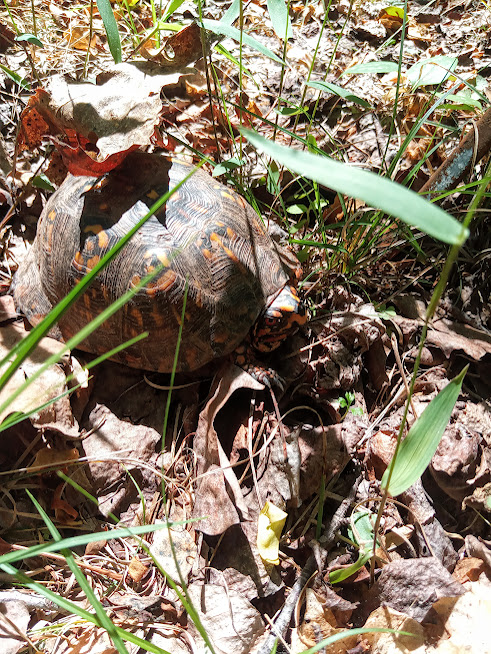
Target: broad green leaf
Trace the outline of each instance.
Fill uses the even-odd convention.
[[[347,100],[355,103],[363,107],[367,108],[371,107],[370,103],[363,99],[353,94],[348,90],[338,85],[321,81],[312,81],[307,83],[307,87],[308,86],[330,93],[337,95]]]
[[[293,116],[305,113],[305,110],[302,108],[290,107],[286,107],[282,106],[282,107],[273,109],[278,115],[289,116]]]
[[[30,85],[27,81],[26,83],[23,78],[21,78],[19,74],[13,71],[0,63],[0,69],[14,82],[28,91],[30,89]]]
[[[467,371],[468,365],[433,399],[413,425],[406,437],[402,442],[395,461],[389,465],[383,476],[381,485],[394,497],[405,491],[419,479],[429,464],[439,444],[449,420],[456,402],[460,393],[464,377]],[[393,471],[389,482],[388,482],[390,467],[393,466]]]
[[[244,165],[245,161],[236,157],[231,157],[231,158],[216,165],[212,172],[213,177],[219,176],[229,171],[234,170],[240,166]]]
[[[371,519],[372,515],[368,510],[362,509],[352,515],[350,521],[350,527],[348,530],[348,536],[359,546],[361,554],[367,552],[371,554],[373,550],[373,541],[374,535],[373,528],[373,524]]]
[[[284,63],[282,59],[276,55],[270,50],[264,46],[258,41],[243,31],[241,36],[241,31],[232,26],[224,24],[222,22],[209,19],[203,19],[202,24],[205,29],[214,33],[222,35],[235,40],[249,46],[269,58],[283,65]]]
[[[288,7],[285,0],[267,0],[267,6],[275,33],[281,40],[292,38],[293,35],[291,23],[288,13]]]
[[[279,169],[275,161],[271,161],[268,166],[268,173],[266,186],[268,191],[271,195],[275,196],[279,195],[280,191],[279,185],[280,173]]]
[[[384,11],[387,15],[391,16],[395,16],[398,17],[402,19],[404,16],[404,11],[403,7],[391,6],[387,7]]]
[[[20,42],[28,42],[41,48],[44,48],[43,44],[38,37],[32,34],[26,33],[25,33],[15,37],[15,41]]]
[[[226,25],[233,25],[234,21],[238,19],[240,15],[240,4],[243,0],[233,0],[233,1],[229,8],[225,12],[221,18],[219,23]]]
[[[307,205],[303,204],[295,204],[290,206],[286,209],[287,213],[291,214],[292,215],[302,215],[306,213],[307,213],[308,209]]]
[[[102,18],[108,41],[110,51],[115,63],[121,63],[122,59],[121,46],[117,23],[111,6],[110,0],[97,0],[97,5]]]
[[[458,61],[457,57],[453,57],[442,55],[430,58],[421,60],[409,68],[405,74],[411,83],[414,90],[422,86],[440,84],[448,78],[457,65]]]
[[[453,103],[444,103],[439,106],[439,110],[444,111],[482,111],[482,105],[479,101],[468,98],[465,102],[461,100],[463,99],[459,98],[451,102]]]
[[[31,178],[30,182],[34,187],[49,191],[54,192],[55,188],[46,175],[43,173],[32,178]]]
[[[369,205],[377,208],[448,244],[463,244],[469,232],[454,218],[438,207],[422,197],[394,182],[383,178],[373,173],[335,161],[325,155],[325,157],[279,145],[260,136],[254,132],[245,129],[241,131],[254,146],[294,172],[351,197],[361,199]]]
[[[165,10],[163,13],[162,20],[165,21],[183,4],[184,0],[170,0],[170,1]]]
[[[398,71],[399,67],[397,63],[388,61],[373,61],[369,62],[358,64],[351,67],[342,73],[342,75],[353,74],[384,74],[396,71]]]
[[[360,555],[356,562],[345,568],[338,569],[333,571],[329,573],[329,582],[332,584],[341,582],[348,578],[354,574],[366,564],[370,559],[372,555],[372,551],[368,551],[361,555]]]

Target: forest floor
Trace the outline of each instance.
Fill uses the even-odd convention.
[[[0,485],[0,650],[4,653],[213,652],[231,654],[281,652],[489,652],[491,549],[491,300],[488,155],[491,136],[487,89],[491,66],[491,13],[486,2],[438,0],[427,3],[346,2],[254,1],[239,8],[222,2],[170,4],[157,31],[154,4],[146,1],[113,4],[116,33],[94,3],[13,1],[0,8],[0,195],[2,250],[0,312],[0,422]],[[5,372],[29,330],[9,293],[12,278],[31,246],[45,201],[70,173],[112,178],[129,152],[137,147],[194,163],[245,197],[271,230],[299,259],[298,289],[310,319],[264,362],[282,378],[282,387],[266,388],[225,357],[192,374],[158,374],[106,360],[92,367],[95,355],[76,349],[45,365],[62,347],[51,331],[15,366],[8,382]],[[404,186],[444,209],[452,227],[471,217],[468,238],[457,251],[450,236],[426,229],[424,215],[409,219]],[[411,480],[398,486],[384,477],[399,436],[419,443],[394,473]],[[443,179],[437,172],[471,140],[472,168]],[[245,127],[282,146],[280,160],[265,155]],[[361,190],[362,170],[374,171],[373,189]],[[201,11],[208,40],[202,42],[198,25]],[[343,170],[327,167],[332,160],[346,164]],[[400,207],[386,208],[400,192]],[[119,42],[123,64],[115,64]],[[439,299],[431,316],[427,306]]]

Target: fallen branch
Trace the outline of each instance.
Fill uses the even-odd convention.
[[[491,108],[489,108],[439,168],[435,172],[420,190],[420,194],[427,193],[429,198],[457,186],[473,165],[489,152],[491,148]],[[475,137],[477,132],[477,144]]]

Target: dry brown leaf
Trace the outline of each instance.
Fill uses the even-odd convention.
[[[5,601],[0,604],[0,638],[2,654],[15,654],[26,646],[25,636],[30,619],[29,610],[22,601]]]
[[[201,413],[194,441],[194,449],[197,459],[197,476],[196,499],[192,517],[208,517],[198,523],[198,529],[209,535],[219,535],[235,524],[240,523],[239,510],[243,519],[247,519],[248,509],[244,502],[239,484],[220,443],[213,424],[217,414],[236,390],[246,388],[260,390],[264,387],[244,371],[228,364],[223,375],[218,373],[219,382],[213,395]],[[234,500],[230,496],[231,490]]]
[[[258,553],[256,541],[257,537],[257,519],[231,526],[223,535],[213,560],[213,567],[208,571],[210,583],[221,585],[226,584],[227,588],[232,589],[251,601],[261,597],[270,597],[281,589],[282,583],[278,568],[269,564],[265,564]]]
[[[73,26],[70,30],[66,31],[63,35],[67,42],[72,48],[86,52],[89,48],[94,48],[101,43],[99,37],[94,33],[90,39],[90,30],[87,28],[79,26]]]
[[[95,84],[73,82],[60,75],[51,78],[45,89],[39,89],[29,102],[22,115],[19,141],[20,147],[35,147],[48,135],[59,137],[56,143],[62,154],[67,167],[76,174],[99,174],[106,172],[119,163],[121,155],[139,146],[148,145],[159,122],[162,105],[160,94],[162,87],[178,84],[181,76],[191,71],[185,69],[171,73],[163,73],[161,68],[150,62],[116,64],[111,70],[99,74]],[[87,160],[81,160],[81,152]],[[111,156],[115,160],[108,162]]]
[[[299,654],[308,648],[313,647],[321,640],[345,631],[346,630],[338,625],[334,614],[330,609],[325,607],[321,598],[311,589],[307,589],[305,595],[306,599],[305,612],[302,622],[298,627],[295,635],[292,639],[292,654]],[[348,636],[347,638],[327,646],[323,649],[328,654],[343,654],[356,645],[358,639],[357,636]]]
[[[163,529],[154,533],[150,552],[155,559],[166,572],[176,583],[181,584],[181,577],[186,581],[193,567],[197,554],[195,541],[192,533],[181,526],[176,525],[168,530]],[[156,525],[160,522],[156,520]]]
[[[144,57],[159,64],[162,68],[173,68],[186,66],[195,61],[203,56],[203,51],[201,37],[201,31],[196,23],[192,23],[167,39],[162,47],[158,49],[153,47],[152,41],[147,41],[141,46],[139,50]]]
[[[28,469],[29,473],[39,473],[44,471],[39,469],[55,468],[68,463],[73,462],[79,459],[79,453],[77,449],[73,448],[61,450],[45,447],[38,451],[35,457],[34,461]]]
[[[453,577],[463,584],[470,581],[477,581],[486,568],[486,565],[483,559],[471,556],[459,560],[453,572]],[[491,554],[488,549],[488,555],[491,561]],[[491,569],[489,565],[487,569]]]
[[[66,632],[63,639],[57,644],[57,650],[56,654],[117,654],[117,650],[112,644],[110,637],[106,630],[89,625],[86,625],[70,632]]]
[[[397,634],[381,633],[363,634],[362,641],[369,650],[370,654],[387,654],[391,653],[396,654],[401,654],[408,652],[422,654],[426,649],[423,644],[425,635],[423,627],[415,620],[388,606],[378,608],[372,612],[363,626],[367,628],[381,628],[398,630],[407,632],[414,635],[410,636]]]
[[[483,654],[490,651],[489,644],[489,620],[491,613],[491,583],[483,573],[477,582],[466,582],[463,587],[466,592],[456,600],[452,598],[445,598],[435,603],[434,608],[439,618],[439,625],[437,625],[437,635],[440,639],[436,647],[429,645],[426,651],[435,654],[446,654],[450,652],[472,654]],[[429,632],[428,626],[425,631]]]
[[[248,600],[238,593],[223,587],[207,584],[194,583],[187,588],[190,597],[209,638],[213,642],[215,654],[250,654],[252,643],[261,635],[264,629],[263,622],[259,613]],[[192,636],[198,642],[204,644],[199,633],[193,623],[189,622],[188,628]]]
[[[390,12],[384,9],[381,12],[379,16],[379,20],[386,30],[388,34],[393,34],[401,28],[403,24],[402,16],[398,15],[397,16],[394,12]]]
[[[8,321],[17,317],[17,312],[14,304],[13,299],[10,295],[0,296],[0,322],[4,322]]]
[[[10,48],[13,47],[16,34],[11,30],[3,23],[0,26],[0,53],[3,54]]]
[[[480,512],[491,513],[491,483],[487,483],[480,487],[474,489],[473,493],[465,498],[463,502],[463,508],[471,507]],[[489,447],[486,447],[485,452],[489,459],[490,454]]]
[[[489,542],[486,543],[472,535],[468,535],[465,540],[466,550],[468,555],[478,558],[485,563],[488,576],[491,574],[491,547]]]
[[[59,395],[66,389],[65,382],[65,375],[60,365],[53,365],[45,371],[17,398],[0,414],[0,422],[9,414],[17,411],[26,413],[40,406]],[[64,345],[58,341],[45,336],[28,359],[24,361],[0,393],[0,402],[7,401],[18,388],[43,365],[47,358],[56,353],[60,352]],[[35,427],[42,427],[56,430],[72,437],[77,437],[79,432],[71,411],[69,398],[66,396],[31,416],[30,420]],[[5,325],[0,330],[0,358],[7,357],[12,349],[26,334],[24,328],[17,324]]]
[[[142,563],[138,557],[133,557],[130,562],[128,566],[128,573],[133,581],[139,583],[147,573],[150,568]]]
[[[161,434],[150,427],[142,425],[135,425],[114,415],[107,407],[101,404],[95,404],[88,413],[84,425],[90,434],[81,444],[89,461],[88,466],[94,491],[99,500],[99,509],[105,515],[111,512],[116,512],[131,505],[130,509],[133,513],[140,504],[140,497],[134,484],[129,481],[123,483],[126,468],[136,480],[140,490],[149,503],[156,489],[160,483],[160,479],[149,466],[139,464],[155,464],[157,460],[156,446],[161,441]]]
[[[491,336],[482,330],[477,329],[471,326],[445,319],[441,319],[433,322],[427,336],[427,344],[439,347],[448,359],[454,351],[463,351],[467,356],[476,361],[480,360],[486,355],[491,354]]]
[[[388,606],[409,616],[421,623],[428,618],[430,611],[437,600],[444,598],[454,598],[462,595],[465,591],[461,584],[454,580],[450,574],[436,558],[432,557],[416,559],[393,561],[384,567],[379,578],[376,583],[379,601],[384,605]]]
[[[78,517],[78,512],[67,502],[60,496],[64,488],[64,484],[60,484],[56,490],[51,503],[51,507],[54,511],[57,522],[67,525],[72,524]]]
[[[478,488],[483,486],[489,481],[491,474],[491,454],[483,441],[481,434],[466,427],[460,421],[457,414],[456,419],[446,428],[436,452],[432,459],[429,469],[438,486],[453,499],[460,500],[469,495]]]

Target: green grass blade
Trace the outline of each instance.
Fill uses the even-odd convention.
[[[203,19],[202,24],[203,28],[214,33],[231,38],[248,46],[284,66],[285,62],[271,51],[250,35],[244,32],[241,33],[238,29],[232,26],[224,24],[222,22],[209,19]]]
[[[467,371],[468,365],[433,399],[413,425],[406,437],[402,442],[396,455],[382,477],[381,487],[394,497],[405,491],[419,479],[430,462],[439,444],[449,420],[461,389],[464,377]]]
[[[110,0],[97,0],[97,5],[102,18],[108,41],[109,48],[112,56],[116,64],[121,63],[122,57],[121,43],[117,24],[111,5]]]
[[[288,13],[288,7],[285,0],[267,0],[267,6],[273,27],[277,37],[282,40],[292,38],[293,35],[291,23]]]
[[[25,89],[30,91],[30,84],[20,77],[20,75],[2,64],[0,64],[0,70],[4,72],[6,76],[10,78],[14,82]]]
[[[355,95],[348,90],[338,85],[321,81],[311,81],[305,85],[326,92],[334,94],[344,99],[355,103],[365,108],[371,108],[371,105],[366,100]]]
[[[399,218],[404,222],[446,243],[460,245],[464,242],[468,235],[468,230],[450,215],[424,198],[392,181],[383,178],[369,171],[359,169],[333,160],[328,157],[320,157],[310,153],[279,145],[264,138],[251,130],[240,130],[254,146],[294,172],[351,197],[361,199],[371,206],[376,207],[389,214]]]
[[[4,402],[0,406],[0,414],[18,397],[39,377],[52,365],[58,362],[63,354],[68,351],[74,349],[94,331],[98,328],[112,315],[121,309],[125,303],[129,301],[136,293],[156,276],[162,270],[163,266],[157,268],[144,278],[136,285],[119,298],[104,310],[85,326],[78,331],[76,335],[69,339],[59,351],[48,357],[40,367],[31,375],[26,379],[24,383],[14,390]]]
[[[386,74],[392,72],[398,71],[399,68],[397,62],[385,61],[372,61],[352,66],[340,74],[342,75],[361,74]]]
[[[79,493],[99,509],[99,502],[97,498],[91,494],[83,487],[70,477],[60,470],[58,468],[56,471],[57,476]],[[119,519],[114,513],[110,512],[106,516],[115,522],[113,523],[117,525],[119,523]],[[133,482],[133,479],[127,468],[123,464],[122,466],[130,478]],[[141,498],[143,508],[144,506],[144,497],[140,496]]]
[[[17,579],[23,586],[46,598],[70,614],[77,615],[81,618],[97,626],[102,626],[99,621],[96,615],[83,609],[77,604],[68,600],[45,587],[31,580],[27,575],[8,564],[4,564],[0,562],[0,568],[6,573]],[[155,654],[170,654],[169,652],[117,626],[116,631],[123,639],[136,645],[145,651]]]
[[[72,393],[79,388],[81,384],[77,384],[41,405],[34,408],[24,411],[20,414],[15,414],[7,416],[0,425],[0,433],[5,430],[19,423],[33,415],[42,411],[64,397]],[[107,352],[86,364],[82,369],[88,370],[113,356],[123,350],[142,340],[148,336],[148,331],[143,333],[131,339]],[[65,378],[65,384],[74,379],[73,374]],[[24,390],[29,386],[27,382],[32,383],[30,376],[26,381]],[[9,402],[12,402],[12,396],[9,396]]]
[[[139,536],[159,530],[168,528],[168,526],[181,525],[192,523],[204,519],[202,517],[180,521],[165,522],[157,524],[145,525],[113,529],[109,531],[102,531],[94,533],[90,533],[69,537],[59,541],[51,541],[30,547],[26,550],[16,551],[9,552],[0,556],[0,565],[10,564],[39,556],[44,553],[57,552],[64,548],[70,549],[85,546],[90,543],[96,542],[100,540],[110,540],[120,538]]]
[[[154,203],[146,215],[113,247],[75,287],[66,297],[62,299],[46,317],[10,352],[15,356],[0,378],[0,390],[5,385],[21,364],[35,348],[40,339],[45,336],[58,320],[81,295],[92,281],[99,273],[120,251],[132,237],[154,213],[160,209],[171,196],[176,191],[187,181],[202,164],[198,164],[183,180]],[[0,413],[6,408],[6,403],[0,407]]]
[[[71,394],[76,390],[80,388],[81,384],[79,384],[70,388],[40,405],[34,408],[23,411],[17,411],[7,416],[2,422],[0,426],[0,433],[13,426],[22,422],[31,416],[44,410],[56,402]]]
[[[94,609],[100,624],[106,631],[120,654],[128,654],[128,651],[122,639],[120,634],[102,606],[94,591],[89,584],[84,574],[76,562],[73,554],[67,547],[60,550],[65,559],[68,566],[75,577],[81,589]],[[61,535],[47,514],[40,505],[30,491],[26,489],[27,493],[47,527],[53,539],[58,542],[62,541]]]

